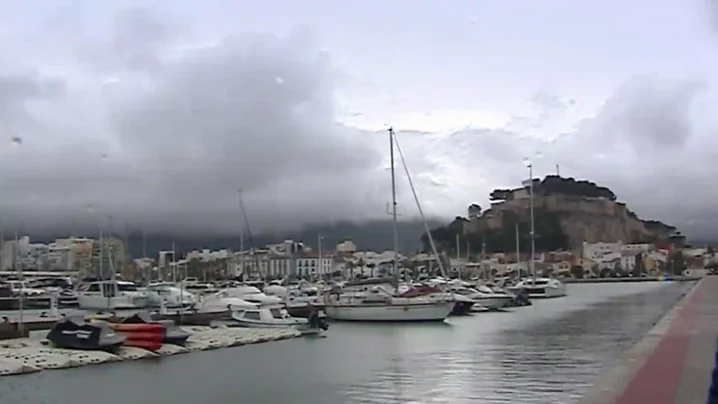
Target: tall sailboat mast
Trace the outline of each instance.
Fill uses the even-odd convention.
[[[399,277],[398,272],[398,260],[399,256],[398,249],[398,234],[397,211],[396,189],[394,155],[394,132],[392,127],[388,128],[389,136],[390,158],[391,183],[392,195],[392,210],[393,232],[393,246],[394,250],[393,271],[395,286],[398,288]]]
[[[445,277],[447,276],[444,266],[441,261],[428,224],[418,197],[414,184],[401,148],[395,135],[393,138],[398,153],[411,190],[418,210],[423,222],[424,227],[432,252],[436,258],[442,276]],[[394,134],[392,129],[390,129],[392,135]]]

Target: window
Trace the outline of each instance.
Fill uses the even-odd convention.
[[[100,290],[99,285],[97,284],[90,284],[88,288],[87,286],[87,291],[90,292],[99,292]]]
[[[102,291],[104,296],[107,297],[114,297],[115,295],[115,285],[110,283],[105,283],[103,284],[102,285]]]
[[[274,308],[270,309],[270,313],[271,313],[273,318],[278,319],[282,319],[283,317],[281,311],[277,308]]]
[[[117,286],[118,286],[118,290],[122,292],[123,291],[137,291],[137,289],[136,285],[132,284],[118,283]]]
[[[247,319],[254,320],[260,320],[260,316],[259,312],[255,311],[248,311],[244,313],[244,317]]]

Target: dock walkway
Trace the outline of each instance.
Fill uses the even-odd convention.
[[[718,395],[710,398],[712,376],[718,357],[718,276],[710,276],[704,278],[681,299],[641,341],[632,348],[616,366],[604,374],[596,385],[580,400],[579,404],[705,404],[718,403]]]

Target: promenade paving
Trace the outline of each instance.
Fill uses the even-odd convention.
[[[578,404],[718,404],[718,396],[710,398],[709,393],[718,347],[718,277],[712,276],[701,279],[694,288],[684,296],[642,340],[626,353],[625,357],[612,369],[604,374],[596,385],[580,400]]]

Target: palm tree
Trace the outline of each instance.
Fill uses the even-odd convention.
[[[375,275],[374,269],[375,271],[376,264],[372,263],[370,263],[366,265],[371,271],[370,273],[372,278],[376,276]]]
[[[416,272],[417,268],[417,263],[414,261],[407,259],[402,263],[402,265],[406,270],[410,271],[412,279],[416,279],[418,277]]]
[[[353,261],[347,261],[346,266],[346,267],[349,271],[349,279],[352,280],[354,279],[354,274],[353,272],[356,265]]]
[[[363,276],[364,274],[364,268],[366,265],[366,264],[363,258],[361,256],[356,263],[356,267],[360,269],[360,272]]]

